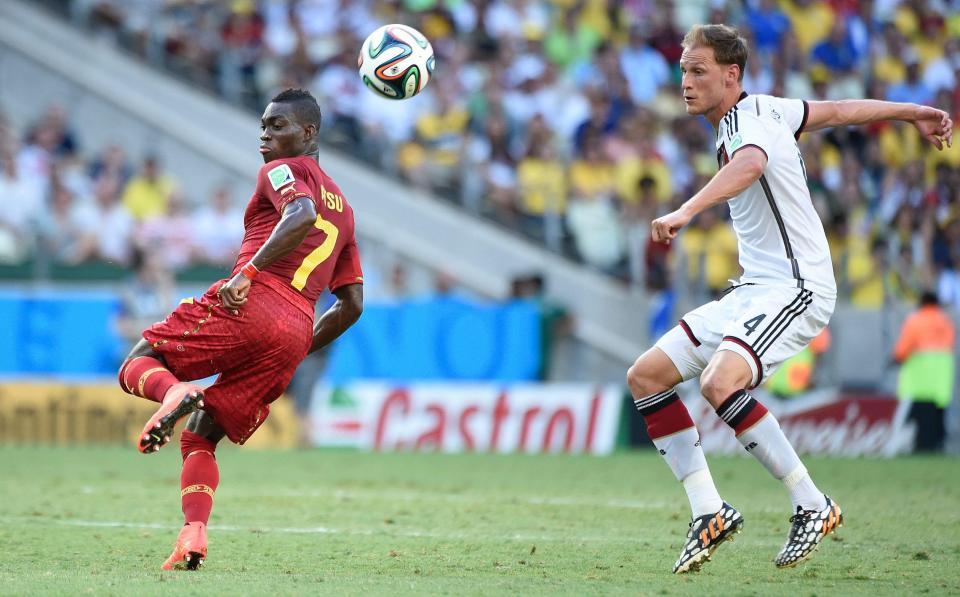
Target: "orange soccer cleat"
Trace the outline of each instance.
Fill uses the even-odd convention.
[[[145,426],[138,441],[138,450],[142,453],[150,453],[158,451],[164,445],[169,442],[176,424],[183,418],[203,407],[203,388],[196,384],[182,382],[173,385],[166,393],[160,407],[148,421]]]
[[[185,524],[179,534],[172,554],[162,565],[162,570],[198,570],[204,563],[207,551],[207,542],[206,525],[199,521]]]

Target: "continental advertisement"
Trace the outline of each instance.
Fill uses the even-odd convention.
[[[608,454],[615,448],[623,390],[616,386],[600,386],[588,384],[562,384],[417,383],[407,385],[371,382],[332,386],[321,382],[315,387],[310,414],[312,442],[318,446],[353,447],[378,451],[413,451],[531,453],[575,453]]]
[[[132,448],[144,424],[157,408],[156,403],[126,394],[113,383],[18,383],[0,383],[0,443],[9,444],[40,443],[57,444],[129,444]],[[272,405],[269,418],[245,445],[263,448],[286,448],[296,446],[300,435],[299,424],[290,401],[282,397]]]

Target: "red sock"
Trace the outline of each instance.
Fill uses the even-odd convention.
[[[181,435],[181,452],[184,460],[181,476],[181,495],[182,509],[186,523],[199,521],[207,525],[213,505],[214,494],[219,482],[219,471],[215,456],[216,443],[184,429]]]
[[[168,389],[179,381],[165,366],[161,361],[152,357],[140,356],[125,361],[119,372],[119,381],[121,386],[127,393],[146,398],[156,402],[162,402]]]

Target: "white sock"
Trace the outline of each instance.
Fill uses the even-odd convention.
[[[687,494],[693,518],[715,513],[721,509],[723,502],[716,488],[710,472],[707,467],[694,472],[683,479],[682,483]]]
[[[792,505],[792,511],[796,513],[798,506],[804,510],[823,510],[826,506],[826,502],[825,495],[817,488],[804,465],[800,464],[800,466],[785,477],[782,481],[790,494]]]
[[[737,436],[738,441],[776,478],[782,481],[789,492],[794,512],[799,504],[804,510],[822,510],[826,505],[824,494],[817,489],[795,451],[783,433],[776,418],[772,414],[768,413],[750,428]]]
[[[653,443],[664,458],[678,480],[682,482],[688,496],[693,517],[718,512],[722,505],[722,501],[713,482],[700,442],[700,438],[695,426],[673,434],[655,439]]]

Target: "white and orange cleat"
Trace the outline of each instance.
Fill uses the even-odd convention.
[[[183,418],[195,412],[203,407],[203,388],[197,384],[181,382],[173,385],[167,391],[160,407],[147,422],[140,436],[138,443],[138,450],[142,453],[150,453],[155,452],[169,442],[177,423]]]
[[[204,563],[207,552],[207,540],[206,525],[202,522],[191,522],[183,526],[179,534],[173,552],[162,566],[162,570],[198,570]]]
[[[791,526],[787,541],[776,557],[774,561],[778,568],[792,567],[810,558],[823,539],[843,525],[843,514],[840,506],[829,497],[825,496],[826,506],[820,510],[804,510],[798,506],[797,513],[790,518]]]

